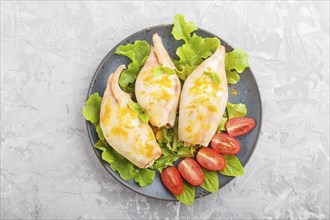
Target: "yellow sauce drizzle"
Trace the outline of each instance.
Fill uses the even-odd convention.
[[[185,131],[190,133],[191,132],[193,128],[192,129],[192,125],[190,125],[185,128],[184,129]]]
[[[161,90],[159,91],[151,92],[150,95],[151,96],[158,100],[162,100],[169,101],[172,97],[172,95],[168,92],[165,90]]]
[[[231,91],[232,96],[233,94],[235,97],[238,93],[238,91],[234,89]]]
[[[101,122],[104,124],[108,124],[110,120],[110,112],[111,110],[109,102],[107,102],[105,106],[104,113],[101,118]]]
[[[135,154],[142,155],[146,157],[152,157],[153,155],[154,149],[154,145],[151,144],[147,142],[143,145],[139,144],[134,145],[132,149]]]
[[[152,76],[154,75],[150,72],[144,72],[143,80],[145,85],[157,85],[163,88],[172,88],[172,83],[169,75],[165,74],[163,74],[159,76]]]
[[[120,106],[118,106],[118,112],[117,114],[118,118],[122,118],[127,115],[129,115],[131,117],[135,118],[137,117],[137,113],[136,113],[127,106],[128,107],[120,108]]]
[[[211,112],[217,112],[218,108],[214,105],[210,104],[206,106],[207,110]]]
[[[164,75],[161,77],[156,77],[159,79],[155,80],[155,84],[156,83],[163,87],[170,88],[172,87],[172,83],[169,77],[169,75]]]
[[[120,135],[124,136],[127,140],[128,136],[128,132],[122,128],[120,127],[114,127],[111,129],[111,133],[115,136],[120,136]]]
[[[143,154],[147,157],[149,157],[153,156],[154,146],[152,144],[146,143],[145,147],[143,151]]]

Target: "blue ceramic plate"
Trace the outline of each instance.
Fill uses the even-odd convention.
[[[102,97],[106,87],[106,83],[109,76],[121,64],[129,65],[130,61],[127,57],[115,54],[115,50],[119,45],[123,45],[129,43],[133,43],[137,40],[144,40],[150,43],[152,35],[157,32],[161,37],[165,47],[172,58],[177,58],[175,51],[182,43],[176,40],[175,40],[171,33],[173,25],[160,25],[145,29],[133,34],[120,42],[110,51],[102,61],[96,71],[92,79],[90,87],[87,96],[89,96],[97,91]],[[253,153],[257,143],[261,126],[261,118],[262,116],[260,94],[255,79],[249,67],[243,73],[239,75],[242,77],[238,84],[234,85],[229,85],[229,101],[233,103],[245,103],[248,109],[248,113],[247,117],[251,117],[255,119],[256,123],[256,127],[248,134],[238,138],[241,144],[241,149],[238,155],[237,155],[244,167],[245,166]],[[161,181],[160,174],[157,172],[154,180],[151,185],[141,188],[134,180],[126,181],[120,178],[119,174],[115,171],[111,169],[108,163],[102,160],[101,156],[101,152],[93,147],[98,140],[98,137],[94,127],[91,123],[87,122],[87,131],[94,151],[102,164],[109,173],[123,185],[136,192],[146,196],[163,200],[176,201],[176,199],[163,185]],[[226,52],[233,50],[233,48],[223,40],[221,38],[201,29],[199,29],[195,32],[202,37],[216,37],[221,40],[221,44],[226,47]],[[234,178],[223,176],[219,174],[220,188],[224,187],[228,183]],[[210,193],[201,188],[197,186],[196,191],[196,198],[200,198],[209,194]],[[238,95],[235,96],[230,93],[234,90],[238,90]],[[245,178],[243,176],[239,178]]]

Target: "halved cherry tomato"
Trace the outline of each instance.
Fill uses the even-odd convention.
[[[161,176],[162,181],[168,190],[172,192],[171,193],[175,195],[179,195],[183,192],[184,188],[183,184],[182,179],[177,169],[173,166],[172,166],[162,171]]]
[[[200,166],[194,159],[190,158],[186,158],[179,163],[178,168],[178,169],[180,173],[190,184],[194,186],[198,186],[202,184],[204,181],[204,175],[202,170]]]
[[[210,148],[206,147],[202,147],[198,152],[196,158],[199,164],[206,169],[215,171],[219,171],[224,169],[226,165],[226,162],[224,158],[216,151]]]
[[[226,124],[226,129],[229,135],[233,137],[240,136],[245,134],[252,130],[255,126],[255,122],[254,119],[246,117],[238,117],[236,118],[230,119]]]
[[[229,136],[228,134],[222,133],[217,133],[212,139],[211,143],[211,147],[219,153],[221,154],[232,155],[237,154],[240,150],[240,144],[238,140],[233,137]]]

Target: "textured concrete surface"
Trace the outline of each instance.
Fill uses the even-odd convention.
[[[104,218],[169,219],[213,219],[217,218],[230,219],[274,218],[329,219],[329,5],[328,1],[299,3],[291,2],[147,2],[2,2],[1,7],[1,219],[29,218],[36,219],[100,219]],[[250,62],[261,91],[263,103],[263,122],[262,133],[255,153],[246,167],[246,175],[236,179],[217,193],[198,200],[190,208],[178,203],[158,201],[136,194],[117,183],[100,164],[90,146],[81,112],[91,78],[99,62],[114,45],[123,38],[143,28],[163,23],[171,23],[175,13],[181,13],[205,29],[215,33],[234,46],[246,50],[250,56]]]

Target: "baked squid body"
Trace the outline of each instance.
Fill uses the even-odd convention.
[[[174,71],[175,67],[163,45],[160,38],[156,33],[153,37],[154,48],[152,48],[151,52],[144,66],[141,70],[137,78],[135,86],[135,94],[138,102],[145,110],[149,114],[151,124],[156,127],[163,127],[167,126],[172,127],[174,126],[181,88],[180,82],[176,74],[168,74],[161,70],[163,68],[168,68]]]
[[[146,65],[142,70],[137,78],[135,90],[138,103],[143,107],[150,117],[150,123],[154,126],[159,127],[163,127],[169,124],[173,127],[175,118],[170,119],[170,113],[174,107],[175,114],[178,104],[178,97],[179,99],[178,91],[180,91],[180,82],[175,79],[176,75],[169,75],[165,73],[161,73],[160,75],[155,75],[155,69],[161,65],[146,63],[147,67]],[[148,58],[155,56],[156,55],[152,54]]]
[[[108,83],[102,101],[100,115],[100,125],[106,140],[116,151],[140,168],[145,168],[151,165],[155,159],[156,159],[162,154],[161,150],[156,141],[152,130],[148,123],[144,123],[138,118],[138,114],[130,109],[128,105],[131,100],[129,95],[120,90],[118,83],[114,83],[113,80],[117,82],[121,69],[118,75],[114,74],[109,77]],[[114,88],[111,86],[117,87],[119,88]]]
[[[225,47],[220,46],[212,56],[207,59],[194,70],[185,82],[181,93],[179,117],[179,139],[185,143],[185,145],[197,145],[208,146],[217,129],[225,110],[228,97],[228,93],[227,82],[224,64],[225,54]]]

